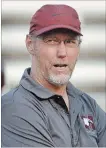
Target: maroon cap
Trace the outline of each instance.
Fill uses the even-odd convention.
[[[82,35],[80,31],[81,31],[80,25],[81,25],[78,15],[75,9],[69,6],[65,5],[60,5],[56,4],[58,5],[45,5],[40,8],[33,16],[30,23],[30,27],[29,34],[35,33],[36,35],[37,36],[41,34],[49,31],[54,29],[61,28],[68,29],[73,31],[79,34],[80,35]]]

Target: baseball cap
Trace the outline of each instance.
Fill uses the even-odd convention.
[[[67,5],[62,5],[56,4],[58,5],[53,5],[47,4],[49,5],[45,5],[40,8],[32,17],[31,22],[30,20],[30,25],[29,34],[35,33],[34,34],[37,36],[54,29],[61,28],[68,29],[75,32],[80,35],[82,36],[81,31],[81,23],[79,19],[78,15],[75,9]]]

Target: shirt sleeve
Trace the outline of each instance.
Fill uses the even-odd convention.
[[[96,112],[97,124],[97,128],[98,142],[98,146],[101,147],[106,147],[106,112],[105,112],[101,109],[97,103],[96,104]]]
[[[1,127],[1,143],[2,147],[54,147],[54,144],[51,136],[47,126],[47,120],[45,116],[37,107],[33,108],[30,105],[30,107],[24,104],[18,104],[14,105],[14,103],[10,105],[8,104],[3,106],[1,117],[2,115],[1,122],[2,120]]]

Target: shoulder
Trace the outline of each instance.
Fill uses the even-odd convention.
[[[23,105],[36,107],[36,105],[40,108],[42,108],[40,101],[36,98],[38,97],[36,96],[29,91],[25,89],[21,86],[19,86],[15,88],[10,91],[4,95],[2,97],[2,103],[1,101],[2,108],[6,106],[6,105],[10,106],[8,105],[17,105],[17,107],[19,103],[21,107],[22,104]]]
[[[96,100],[90,96],[90,95],[85,92],[84,92],[81,90],[77,88],[71,84],[72,93],[79,102],[80,100],[80,104],[81,103],[83,108],[87,108],[84,110],[92,112],[95,116],[96,115],[100,112],[103,112],[104,115],[105,113],[106,112],[102,111],[101,107],[97,104]]]
[[[16,147],[17,145],[21,147],[22,145],[22,143],[25,143],[25,145],[23,144],[25,146],[31,146],[38,145],[36,146],[42,145],[47,145],[45,141],[48,139],[49,142],[49,140],[51,141],[48,130],[48,121],[47,116],[44,111],[42,106],[36,97],[31,96],[31,94],[30,93],[26,93],[26,90],[23,90],[18,87],[19,88],[14,89],[8,93],[3,96],[2,99],[1,123],[2,133],[2,141],[8,146],[14,146],[14,142]],[[43,140],[43,144],[42,143]]]
[[[91,111],[95,110],[95,107],[96,103],[95,99],[94,99],[89,95],[81,90],[77,88],[73,85],[71,83],[70,88],[70,95],[74,96],[78,102],[80,102],[82,105],[90,110],[93,110]]]
[[[80,95],[80,99],[84,106],[85,104],[86,108],[92,110],[92,112],[95,112],[96,106],[97,103],[96,103],[95,99],[91,97],[91,96],[84,92],[83,92],[81,96]]]
[[[85,106],[86,104],[86,107],[89,111],[89,109],[94,113],[96,117],[101,113],[105,115],[106,115],[106,114],[99,105],[96,101],[96,100],[86,93],[83,93],[80,98],[82,99],[80,99]]]
[[[29,122],[34,124],[35,120],[39,122],[41,122],[41,118],[45,123],[46,121],[46,115],[42,105],[38,99],[30,93],[29,93],[23,89],[19,87],[17,87],[6,94],[2,96],[2,100],[1,104],[2,110],[2,121],[7,122],[13,119],[17,121],[19,119],[25,120]],[[35,117],[37,118],[34,118]]]

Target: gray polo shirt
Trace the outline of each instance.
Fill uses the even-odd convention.
[[[81,91],[77,89],[70,83],[67,86],[67,90],[69,101],[69,112],[62,97],[41,86],[36,82],[29,76],[30,68],[25,70],[25,71],[20,82],[19,86],[3,96],[2,99],[2,115],[1,122],[2,120],[1,137],[1,143],[3,147],[79,147],[106,147],[106,114],[97,104],[91,97]]]

